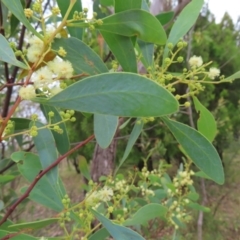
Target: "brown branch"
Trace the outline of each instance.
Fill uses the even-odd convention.
[[[78,149],[82,147],[92,140],[94,137],[94,135],[92,135],[77,145],[66,153],[60,157],[50,165],[50,166],[43,170],[39,172],[39,173],[35,178],[26,191],[8,210],[7,212],[0,222],[0,226],[3,224],[16,208],[21,202],[27,198],[34,187],[41,178],[48,172],[58,165],[61,161],[74,152]]]
[[[26,83],[21,82],[19,83],[9,83],[5,84],[0,87],[0,91],[7,87],[20,86],[22,86]],[[34,82],[30,82],[27,84],[34,84]]]

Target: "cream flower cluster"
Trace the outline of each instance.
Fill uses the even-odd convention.
[[[216,76],[217,78],[220,74],[220,70],[216,68],[212,67],[214,68],[210,68],[208,75],[209,78],[211,79],[215,79]]]
[[[192,56],[189,60],[189,63],[190,67],[198,67],[202,66],[203,62],[203,60],[201,56],[194,56],[196,55]]]
[[[27,55],[28,60],[33,63],[37,61],[40,57],[43,51],[44,45],[43,41],[39,38],[35,36],[34,36],[29,39],[29,41],[30,47],[28,48]]]
[[[97,191],[90,192],[86,197],[86,203],[91,206],[98,206],[100,202],[107,202],[111,200],[113,196],[113,190],[110,188],[106,186],[103,187],[103,188]]]
[[[36,95],[35,89],[33,85],[29,85],[25,87],[21,87],[19,91],[19,96],[23,99],[29,100],[37,96]]]
[[[59,59],[55,58],[54,60],[47,63],[47,65],[37,70],[34,74],[32,78],[33,82],[34,82],[34,86],[30,85],[26,87],[21,87],[19,91],[19,94],[22,99],[24,99],[28,100],[33,98],[36,97],[35,90],[35,89],[39,89],[43,90],[47,89],[48,91],[47,93],[52,96],[58,93],[62,90],[59,86],[50,86],[54,83],[59,84],[59,79],[68,79],[72,77],[73,75],[73,70],[74,72],[72,65],[69,61],[60,61]]]

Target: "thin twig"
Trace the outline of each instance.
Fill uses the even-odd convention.
[[[60,157],[50,165],[50,166],[43,170],[39,172],[39,173],[35,178],[31,184],[29,186],[25,193],[9,208],[7,212],[0,222],[0,226],[3,224],[16,208],[21,202],[27,198],[34,187],[37,183],[44,175],[55,167],[63,160],[68,156],[74,152],[78,149],[82,147],[92,140],[94,137],[94,135],[92,135],[74,147],[66,153]],[[3,240],[2,238],[1,240]]]
[[[5,84],[0,87],[0,91],[7,87],[19,86],[23,86],[25,84],[22,82],[18,82],[20,83],[9,83]],[[34,82],[30,82],[27,84],[34,84]]]

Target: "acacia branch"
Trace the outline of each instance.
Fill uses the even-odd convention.
[[[24,194],[10,207],[5,215],[0,222],[0,226],[3,224],[16,208],[21,202],[27,198],[34,187],[41,178],[48,172],[58,165],[61,161],[74,152],[78,149],[82,147],[92,140],[94,137],[94,135],[92,135],[80,143],[63,155],[53,162],[50,166],[45,169],[40,171],[38,175],[37,175]]]

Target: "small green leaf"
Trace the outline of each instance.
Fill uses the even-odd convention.
[[[142,0],[115,0],[115,13],[116,13],[132,9],[141,9],[142,1]]]
[[[11,175],[0,175],[0,184],[5,184],[15,179],[17,176]]]
[[[177,18],[177,19],[172,27],[167,41],[175,46],[179,40],[189,31],[196,21],[199,15],[204,2],[204,0],[192,0],[181,12]],[[167,57],[169,50],[166,45],[165,47],[163,57],[164,60]]]
[[[70,86],[68,88],[57,94],[48,100],[37,98],[34,100],[51,106],[76,110],[85,112],[103,114],[116,116],[137,117],[163,116],[177,111],[178,107],[178,102],[167,90],[151,80],[139,75],[130,73],[108,73],[104,74],[100,74],[96,76],[89,77]]]
[[[114,4],[114,0],[100,0],[100,4],[104,6],[113,6]]]
[[[128,37],[120,35],[102,31],[100,31],[104,39],[108,45],[114,55],[120,64],[124,71],[128,72],[132,72],[136,73],[137,71],[137,63],[136,56],[133,43],[130,37]]]
[[[66,39],[62,38],[60,39],[55,39],[53,45],[52,43],[52,47],[55,51],[59,49],[59,47],[63,47],[67,53],[66,57],[64,57],[64,60],[68,60],[71,62],[75,72],[77,74],[85,73],[91,75],[97,75],[95,74],[107,72],[109,71],[99,56],[89,47],[84,43],[78,39],[74,38],[70,38]]]
[[[240,77],[240,71],[237,72],[230,76],[224,79],[226,81],[232,81],[236,79],[239,79]]]
[[[187,194],[187,198],[193,201],[197,201],[199,198],[199,194],[198,194],[195,192],[190,192]]]
[[[160,22],[163,26],[164,25],[171,21],[174,15],[174,12],[172,11],[168,11],[170,12],[164,12],[159,14],[155,16]]]
[[[152,15],[150,13],[143,10],[133,9],[135,10],[130,10],[121,12],[107,17],[103,19],[103,24],[97,27],[101,32],[106,31],[104,32],[109,32],[120,35],[130,37],[136,36],[140,39],[144,41],[162,45],[166,43],[166,34],[162,26],[158,20]]]
[[[223,169],[222,162],[216,150],[210,142],[202,135],[194,129],[188,126],[178,122],[169,119],[165,117],[162,119],[172,133],[176,139],[180,144],[186,153],[190,158],[199,168],[214,181],[219,184],[224,184],[224,173]]]
[[[20,22],[19,21],[15,16],[16,15],[12,15],[10,19],[10,27],[11,31],[10,36],[14,36],[16,34],[17,30],[17,28]]]
[[[66,153],[70,148],[70,144],[68,135],[65,123],[61,123],[57,125],[63,130],[63,133],[60,134],[53,130],[51,130],[53,136],[55,141],[58,152],[62,155]],[[56,108],[49,106],[45,105],[41,105],[41,109],[44,114],[44,115],[48,122],[49,117],[48,114],[49,112],[53,112],[55,116],[51,117],[51,124],[53,124],[58,123],[62,121],[62,118],[59,112]]]
[[[131,218],[126,220],[123,224],[126,226],[147,225],[148,221],[156,218],[160,218],[165,219],[166,214],[168,210],[168,209],[160,204],[154,203],[150,203],[140,208]]]
[[[147,2],[145,1],[147,0],[142,0],[142,4],[141,9],[144,10],[148,12],[150,12],[150,10]]]
[[[91,175],[89,169],[89,165],[85,157],[81,155],[79,155],[78,157],[77,155],[78,164],[80,172],[87,180],[91,180]]]
[[[21,1],[17,0],[2,0],[2,1],[4,4],[15,16],[29,31],[33,33],[40,38],[42,38],[42,37],[35,29],[30,23],[28,19],[25,17],[23,7],[21,3]],[[1,50],[3,47],[1,43],[1,45]]]
[[[60,220],[57,218],[53,218],[49,219],[39,220],[34,222],[30,222],[15,224],[8,226],[9,230],[13,231],[17,231],[25,229],[34,230],[40,229],[45,227],[53,223],[55,223]]]
[[[35,122],[34,125],[38,128],[43,128],[39,130],[37,136],[33,138],[34,143],[38,153],[43,169],[44,169],[51,165],[58,157],[55,144],[55,141],[51,132],[52,131],[45,127],[45,125],[39,122]],[[49,171],[46,175],[50,180],[53,185],[57,182],[58,178],[58,171],[57,167],[55,167]],[[33,123],[29,124],[32,125]]]
[[[194,104],[196,109],[199,113],[199,118],[197,122],[198,130],[201,134],[202,134],[211,142],[213,141],[217,133],[217,125],[215,120],[211,112],[201,104],[199,100],[195,97],[193,97]]]
[[[89,240],[94,240],[107,239],[108,236],[109,238],[109,232],[105,229],[107,228],[102,228],[100,229],[94,233],[94,234],[89,237]]]
[[[94,117],[94,132],[97,142],[100,146],[100,147],[104,149],[108,147],[112,141],[113,138],[117,129],[118,123],[118,117],[99,114],[95,114]]]
[[[207,176],[204,172],[200,171],[196,172],[195,172],[194,176],[201,177],[199,178],[212,179],[208,177],[210,176]]]
[[[11,240],[39,240],[39,238],[36,238],[32,236],[24,234],[17,234],[16,236],[12,237],[11,236]],[[1,239],[10,234],[11,234],[11,232],[2,230],[0,230],[0,237]]]
[[[187,206],[193,209],[200,211],[206,212],[210,212],[210,209],[207,207],[200,205],[199,204],[194,202],[191,202],[187,204]]]
[[[122,165],[125,161],[130,153],[134,145],[142,131],[144,123],[139,119],[137,119],[137,120],[130,135],[125,151],[123,156],[115,172],[117,172]]]
[[[65,194],[65,190],[60,179],[54,184],[45,176],[40,179],[31,192],[29,198],[30,199],[43,205],[58,212],[62,211],[64,207],[61,200]],[[20,151],[21,152],[14,152],[11,156],[12,160],[18,163],[17,165],[20,173],[25,178],[31,183],[39,173],[39,172],[43,170],[38,156],[32,153],[28,152],[24,152]],[[27,186],[22,190],[26,191]]]
[[[28,69],[28,66],[27,66],[23,63],[17,60],[15,55],[12,49],[9,44],[9,43],[1,33],[0,36],[0,47],[1,45],[0,52],[0,61],[6,62],[12,65],[17,66],[24,69]]]
[[[144,240],[144,238],[136,232],[130,229],[120,225],[115,224],[105,217],[99,213],[93,210],[91,210],[95,216],[102,224],[104,226],[114,239],[115,240]]]
[[[62,17],[64,18],[65,15],[70,4],[70,1],[72,0],[57,0],[57,3],[59,8],[61,12]],[[83,35],[83,29],[82,29],[78,27],[67,27],[68,30],[70,35],[79,39],[82,39]],[[81,1],[76,1],[68,17],[68,19],[73,19],[73,15],[75,11],[78,12],[82,12],[82,6]]]
[[[144,65],[146,69],[150,66],[152,66],[154,62],[154,44],[144,42],[140,40],[138,40],[138,45],[140,50],[142,54],[142,56],[141,60]]]
[[[14,125],[15,129],[14,127],[15,132],[18,132],[29,129],[29,125],[31,121],[30,119],[24,118],[11,118],[11,121],[14,121]]]

